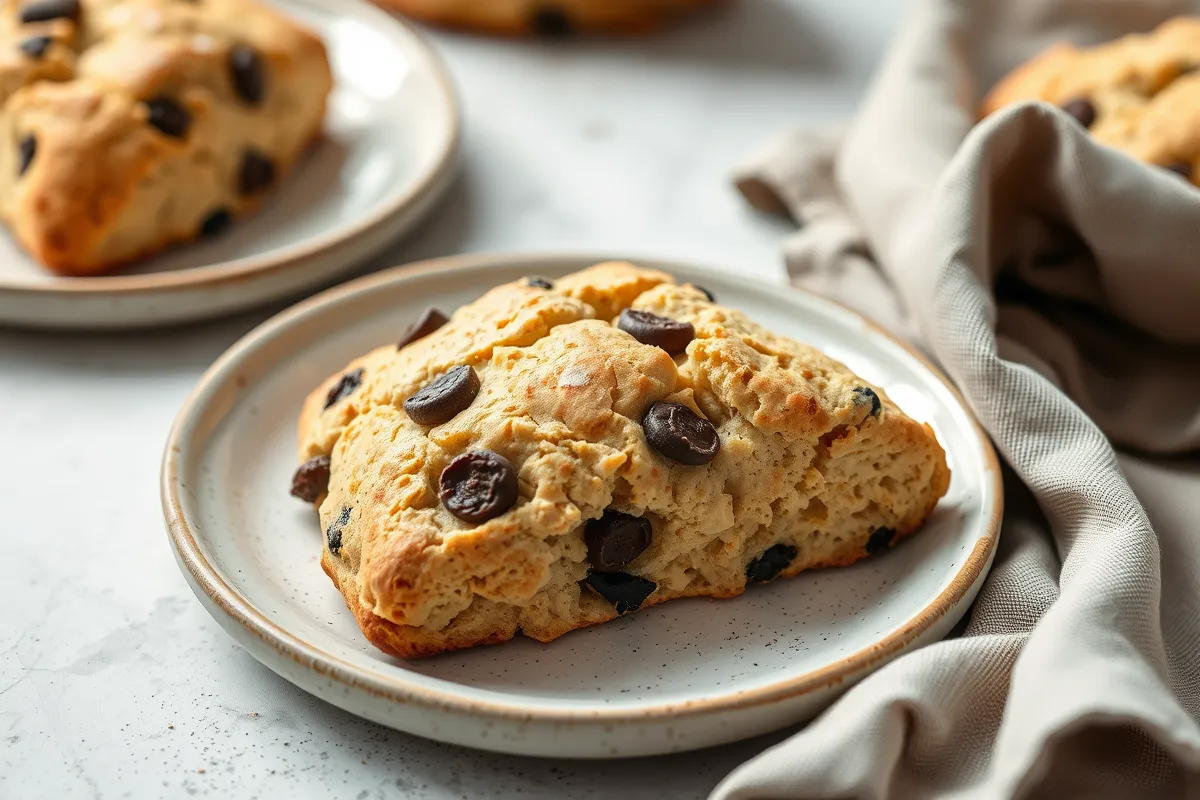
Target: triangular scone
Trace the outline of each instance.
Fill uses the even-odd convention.
[[[300,460],[315,464],[329,456],[328,494],[317,494],[325,543],[322,561],[371,643],[393,655],[412,657],[508,640],[519,631],[541,641],[677,596],[738,596],[749,584],[820,567],[851,564],[917,530],[947,489],[950,473],[932,429],[905,416],[884,394],[823,353],[772,333],[668,275],[624,264],[602,264],[553,282],[529,280],[501,286],[455,313],[450,323],[404,348],[385,346],[354,362],[310,395],[300,423]],[[614,318],[627,308],[693,326],[686,349],[672,357],[680,332],[645,334]],[[441,389],[412,396],[443,374]],[[673,424],[692,425],[681,439]]]

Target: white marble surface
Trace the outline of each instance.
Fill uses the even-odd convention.
[[[299,692],[242,652],[201,609],[176,569],[162,529],[157,483],[161,446],[176,410],[206,365],[269,311],[186,329],[121,336],[65,336],[0,330],[0,547],[0,798],[147,797],[211,794],[222,797],[471,798],[701,798],[731,769],[784,734],[702,753],[624,762],[590,763],[513,758],[425,742],[360,720]],[[686,257],[781,280],[776,243],[787,227],[749,213],[726,182],[729,167],[772,132],[793,123],[838,120],[850,113],[900,12],[900,0],[742,0],[739,7],[656,39],[557,46],[434,35],[458,82],[466,110],[465,172],[446,204],[422,230],[374,266],[461,251],[568,248]]]

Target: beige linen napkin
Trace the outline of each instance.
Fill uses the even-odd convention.
[[[1064,38],[1084,45],[1152,27],[1172,15],[1200,11],[1191,4],[1135,0],[919,0],[913,4],[857,119],[845,135],[789,134],[762,152],[737,174],[739,188],[756,207],[787,210],[804,226],[786,243],[788,266],[797,283],[820,289],[917,338],[955,379],[1008,464],[1007,507],[997,559],[962,636],[908,654],[871,676],[798,734],[733,772],[714,792],[714,798],[1200,798],[1200,407],[1200,189],[1094,143],[1067,115],[1042,104],[1011,108],[974,126],[977,102],[997,78],[1050,43]]]

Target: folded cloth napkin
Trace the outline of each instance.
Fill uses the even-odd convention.
[[[713,798],[1200,798],[1200,401],[1200,188],[1097,144],[1067,114],[1041,103],[1007,109],[975,125],[981,95],[1003,74],[1056,40],[1090,44],[1152,27],[1171,16],[1199,10],[1189,3],[1140,0],[915,0],[853,125],[843,134],[790,133],[764,150],[737,173],[737,184],[754,206],[790,212],[803,226],[785,245],[793,280],[831,294],[919,341],[955,380],[1008,464],[1005,518],[997,558],[961,636],[903,656],[859,684],[807,728],[736,770],[714,791]]]

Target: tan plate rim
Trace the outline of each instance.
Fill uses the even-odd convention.
[[[50,284],[9,283],[0,276],[0,292],[48,297],[82,294],[96,296],[126,295],[156,292],[176,292],[214,286],[262,276],[287,268],[299,261],[311,258],[362,235],[417,206],[426,195],[438,189],[446,171],[455,164],[455,155],[461,145],[463,117],[458,95],[444,60],[417,27],[364,0],[338,0],[338,4],[351,6],[355,14],[360,14],[380,26],[392,25],[405,30],[412,37],[414,49],[428,59],[434,78],[450,112],[450,134],[430,165],[413,183],[411,189],[351,224],[318,237],[264,253],[197,267],[157,273],[79,277],[64,277]]]
[[[524,264],[529,267],[566,260],[608,261],[626,260],[669,271],[673,268],[689,272],[728,278],[728,273],[668,259],[565,252],[457,255],[402,265],[329,289],[268,319],[233,345],[207,370],[184,403],[168,436],[160,477],[161,499],[168,535],[182,566],[186,568],[194,583],[222,611],[260,641],[302,667],[341,684],[398,703],[519,722],[567,723],[588,721],[615,722],[716,713],[778,702],[838,683],[896,655],[966,597],[989,566],[999,537],[1004,501],[1000,464],[990,440],[954,384],[919,351],[848,307],[805,290],[744,277],[738,278],[768,291],[798,291],[862,320],[868,327],[903,348],[942,382],[973,424],[991,479],[995,504],[985,532],[950,585],[905,626],[872,645],[819,670],[770,684],[702,701],[674,702],[634,709],[597,708],[576,710],[535,708],[509,703],[467,699],[449,692],[408,684],[404,679],[365,670],[300,639],[265,616],[225,581],[202,553],[183,513],[179,489],[180,460],[188,444],[184,440],[190,421],[200,413],[200,401],[217,383],[226,382],[228,391],[236,391],[236,379],[229,367],[244,354],[269,341],[280,331],[324,305],[376,290],[379,286],[434,273]]]

